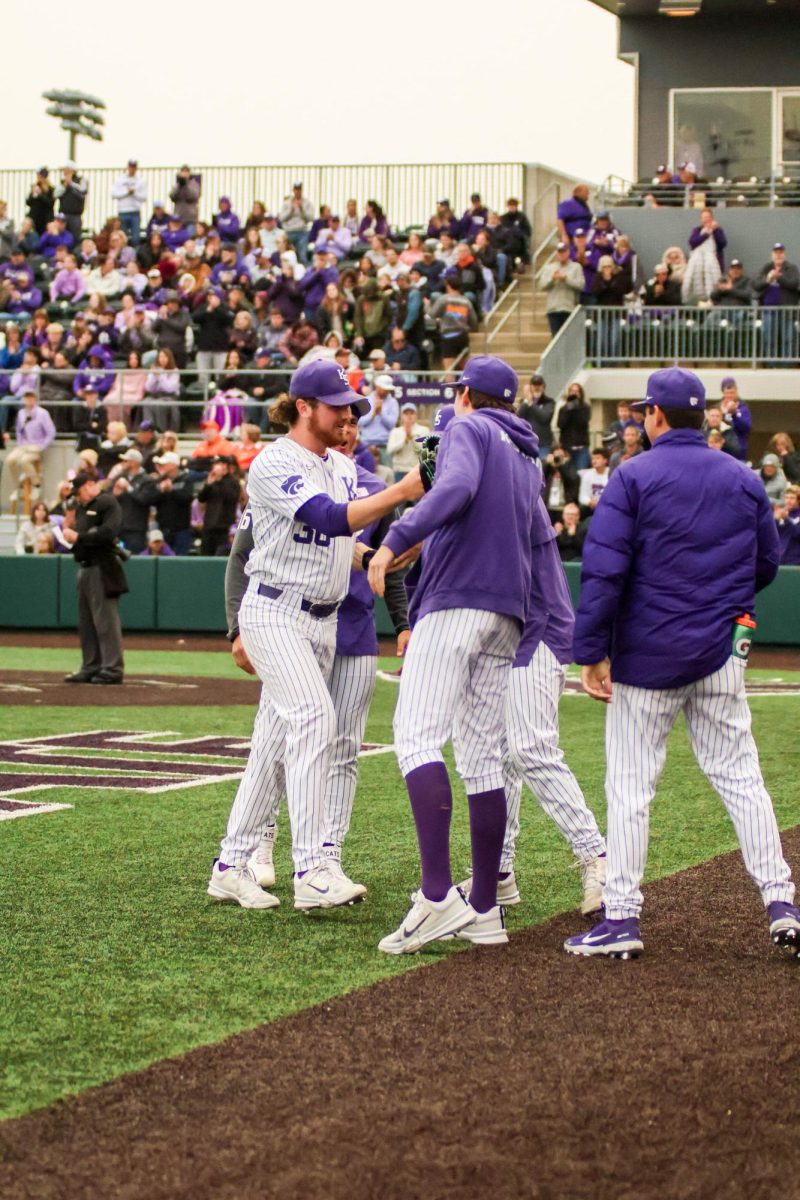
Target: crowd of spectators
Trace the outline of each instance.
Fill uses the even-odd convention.
[[[115,213],[97,232],[81,228],[88,186],[72,163],[66,165],[56,186],[45,167],[38,172],[28,198],[28,215],[17,230],[0,202],[0,433],[8,430],[25,391],[36,391],[60,432],[80,432],[98,408],[113,417],[179,430],[194,396],[205,395],[209,380],[216,388],[214,416],[225,433],[236,430],[244,417],[269,431],[268,404],[286,388],[286,372],[315,356],[346,358],[348,368],[370,371],[373,352],[383,351],[386,371],[413,378],[414,372],[455,361],[513,273],[529,262],[531,226],[514,197],[501,214],[490,209],[476,192],[460,216],[445,198],[418,228],[397,231],[378,200],[348,201],[341,214],[307,196],[300,180],[274,212],[256,200],[248,213],[234,211],[229,197],[204,197],[201,176],[185,164],[177,174],[168,198],[152,197],[133,159],[110,190]]]
[[[672,307],[689,306],[709,310],[711,327],[736,331],[746,309],[760,308],[762,343],[777,360],[785,359],[789,350],[787,335],[771,309],[800,306],[800,269],[787,259],[785,244],[776,241],[762,263],[746,265],[735,255],[726,262],[727,237],[712,208],[698,209],[698,222],[689,235],[686,251],[678,246],[666,247],[648,278],[642,274],[639,260],[629,238],[615,226],[607,210],[591,211],[588,186],[579,184],[558,207],[558,241],[553,258],[540,270],[538,282],[546,294],[546,310],[551,333],[554,337],[578,305],[625,308],[632,325],[649,316],[662,323]],[[604,358],[613,358],[619,347],[610,343],[601,347]]]
[[[642,413],[633,411],[627,402],[618,403],[616,416],[595,446],[590,432],[590,405],[580,384],[571,384],[560,405],[547,394],[545,379],[536,373],[523,386],[518,414],[528,421],[539,440],[544,476],[543,498],[556,532],[559,551],[563,561],[579,561],[589,522],[611,476],[619,465],[649,449]],[[707,404],[703,434],[710,447],[746,463],[760,476],[771,501],[781,542],[783,565],[800,565],[800,456],[789,433],[779,431],[770,440],[765,454],[755,462],[750,459],[751,412],[740,396],[734,377],[722,379],[720,401]]]

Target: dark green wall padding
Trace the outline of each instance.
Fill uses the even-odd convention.
[[[225,632],[224,595],[225,559],[189,558],[154,559],[134,557],[124,565],[131,591],[121,599],[121,616],[125,630],[157,630],[181,632]],[[77,608],[75,589],[75,563],[68,556],[0,556],[0,627],[37,629],[76,628]],[[758,596],[756,643],[800,646],[800,567],[781,567],[774,583]],[[394,634],[384,601],[378,598],[376,606],[378,633],[389,638]],[[581,563],[567,563],[565,568],[574,604],[578,601]]]

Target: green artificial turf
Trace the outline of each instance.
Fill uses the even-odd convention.
[[[292,910],[288,826],[282,815],[277,849],[279,910],[254,912],[209,901],[204,891],[236,785],[228,782],[153,795],[101,791],[36,793],[36,800],[68,800],[74,809],[0,823],[3,871],[0,877],[0,1117],[13,1116],[163,1058],[264,1023],[339,994],[470,948],[438,943],[419,956],[392,958],[378,953],[376,943],[404,917],[418,874],[414,834],[406,796],[393,753],[362,760],[353,826],[344,866],[370,888],[367,902],[354,908],[303,915]],[[682,726],[674,733],[668,763],[653,809],[649,880],[735,848],[735,836],[721,805],[697,770]],[[249,734],[254,714],[250,708],[5,708],[0,711],[0,738],[6,739],[86,729],[175,730],[187,735]],[[511,930],[576,906],[580,881],[567,846],[530,797],[525,797],[518,865],[525,902],[509,914]],[[797,740],[792,736],[799,697],[755,698],[751,704],[765,772],[783,828],[800,822]],[[562,740],[570,761],[602,823],[603,708],[581,696],[568,695],[562,703]],[[367,735],[369,741],[389,742],[396,685],[379,681]],[[458,785],[453,842],[454,870],[467,873],[469,858],[463,792]],[[178,654],[187,674],[199,674],[196,658],[227,663],[227,656]],[[50,662],[63,651],[25,651],[27,664]]]

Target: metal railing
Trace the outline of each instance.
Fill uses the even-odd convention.
[[[193,166],[192,172],[201,176],[200,219],[210,219],[220,195],[227,195],[243,223],[256,199],[264,203],[269,211],[276,212],[296,181],[302,181],[304,193],[316,209],[324,202],[343,215],[348,199],[357,199],[360,216],[366,199],[375,198],[382,206],[393,229],[426,224],[440,199],[446,196],[457,213],[468,208],[470,195],[477,190],[488,205],[501,210],[508,196],[518,196],[525,206],[525,169],[522,163],[496,162],[492,163],[393,164]],[[124,173],[124,168],[88,168],[80,171],[89,188],[82,222],[86,228],[99,230],[108,218],[117,215],[117,204],[111,197],[112,184]],[[26,211],[26,201],[35,177],[29,170],[0,170],[0,198],[7,201],[9,214],[18,226]],[[147,202],[141,213],[146,222],[157,199],[172,207],[169,194],[176,182],[177,166],[155,167],[141,166],[139,173],[147,185]],[[57,186],[58,171],[50,172]]]
[[[674,207],[698,207],[706,204],[727,207],[800,207],[800,179],[775,173],[766,178],[700,180],[690,189],[681,184],[658,184],[650,180],[630,181],[618,176],[607,176],[598,193],[598,207],[618,207],[641,206],[646,203],[646,197],[651,194],[659,206]]]
[[[548,395],[561,395],[583,365],[586,357],[585,340],[584,309],[576,308],[543,353],[537,371],[546,379]]]
[[[795,366],[800,360],[800,307],[737,308],[729,307],[704,308],[686,307],[634,309],[589,307],[581,310],[586,359],[598,367],[627,366],[632,362],[665,363],[680,361],[734,363],[747,363],[751,366]]]
[[[515,278],[509,285],[497,298],[493,307],[485,317],[483,325],[484,341],[484,348],[487,349],[501,325],[505,323],[508,315],[509,300],[514,300],[514,294],[519,288],[519,280]],[[494,321],[499,321],[500,325],[492,331],[491,327]]]

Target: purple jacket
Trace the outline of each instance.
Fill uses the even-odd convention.
[[[716,245],[716,253],[720,268],[724,272],[724,249],[727,244],[727,239],[723,230],[719,227],[714,230],[713,234],[709,234],[701,225],[691,231],[689,238],[689,246],[694,249],[701,245],[709,236],[713,236],[714,241]]]
[[[725,416],[725,420],[729,421],[739,442],[739,450],[735,456],[743,461],[747,461],[748,455],[749,439],[752,423],[752,417],[748,406],[740,402],[734,414]]]
[[[172,557],[176,556],[174,550],[166,543],[165,543],[159,555],[153,555],[150,550],[149,546],[139,553],[139,557]]]
[[[42,291],[33,285],[19,292],[19,299],[11,302],[8,306],[7,311],[11,313],[32,313],[42,305]]]
[[[352,570],[347,594],[338,611],[336,646],[336,655],[378,655],[378,644],[374,618],[374,596],[369,586],[367,573],[362,570]],[[371,495],[386,489],[382,480],[356,463],[358,496]],[[358,540],[370,545],[377,521],[360,532]]]
[[[790,516],[777,522],[777,530],[780,546],[780,559],[781,565],[790,566],[800,566],[800,512],[794,511]]]
[[[583,228],[588,232],[592,221],[592,212],[588,205],[573,196],[559,203],[557,211],[558,219],[563,220],[569,239],[573,237],[576,229]]]
[[[219,212],[214,215],[213,220],[213,224],[219,233],[222,242],[234,242],[238,241],[240,234],[240,222],[238,216],[230,209],[226,212]]]
[[[16,276],[24,272],[27,278],[26,287],[32,287],[34,282],[34,272],[26,260],[24,263],[16,267],[10,262],[3,263],[0,267],[0,280],[8,278],[17,284]]]
[[[184,245],[189,237],[187,230],[183,228],[172,230],[168,229],[162,233],[162,239],[165,245],[171,250],[175,250]]]
[[[568,584],[558,549],[555,532],[541,498],[535,515],[532,551],[531,592],[528,615],[513,667],[528,667],[539,644],[543,642],[561,664],[571,663],[575,617]]]
[[[299,282],[300,290],[304,297],[305,307],[316,309],[321,303],[325,296],[325,290],[328,284],[332,282],[338,285],[339,281],[339,272],[335,267],[307,271]]]
[[[159,233],[163,236],[169,225],[169,216],[166,212],[159,218],[154,212],[147,224],[145,234],[148,241],[153,233]]]
[[[74,245],[74,239],[72,234],[67,230],[60,234],[54,234],[46,232],[41,235],[38,245],[38,252],[45,257],[52,257],[55,253],[56,249],[59,245],[63,245],[71,249]]]
[[[486,228],[488,216],[488,209],[480,206],[476,209],[467,209],[458,223],[458,237],[460,241],[472,242],[479,231]]]
[[[458,218],[454,216],[450,218],[446,227],[441,227],[433,221],[429,222],[426,236],[429,240],[432,238],[438,240],[441,232],[449,232],[454,238],[458,238],[459,224]]]
[[[610,656],[612,681],[649,688],[673,688],[687,685],[718,670],[731,654],[732,623],[740,614],[754,612],[756,593],[775,579],[779,561],[779,543],[770,503],[759,477],[731,456],[710,451],[700,431],[671,429],[656,440],[651,451],[628,460],[614,472],[592,517],[583,551],[580,603],[576,620],[574,656],[578,664],[594,664]]]
[[[440,441],[435,481],[431,490],[392,527],[384,542],[397,556],[424,539],[421,574],[414,597],[418,620],[433,611],[463,607],[503,613],[515,619],[522,629],[529,608],[531,585],[532,527],[541,488],[541,472],[538,461],[538,441],[528,424],[512,413],[496,409],[481,409],[467,418],[450,421]]]
[[[358,228],[358,241],[365,242],[373,236],[389,236],[390,231],[387,220],[383,218],[376,220],[365,215],[360,222]]]
[[[56,433],[54,424],[48,412],[37,404],[30,412],[23,406],[17,414],[15,425],[16,440],[18,445],[36,445],[45,450],[53,441]]]

